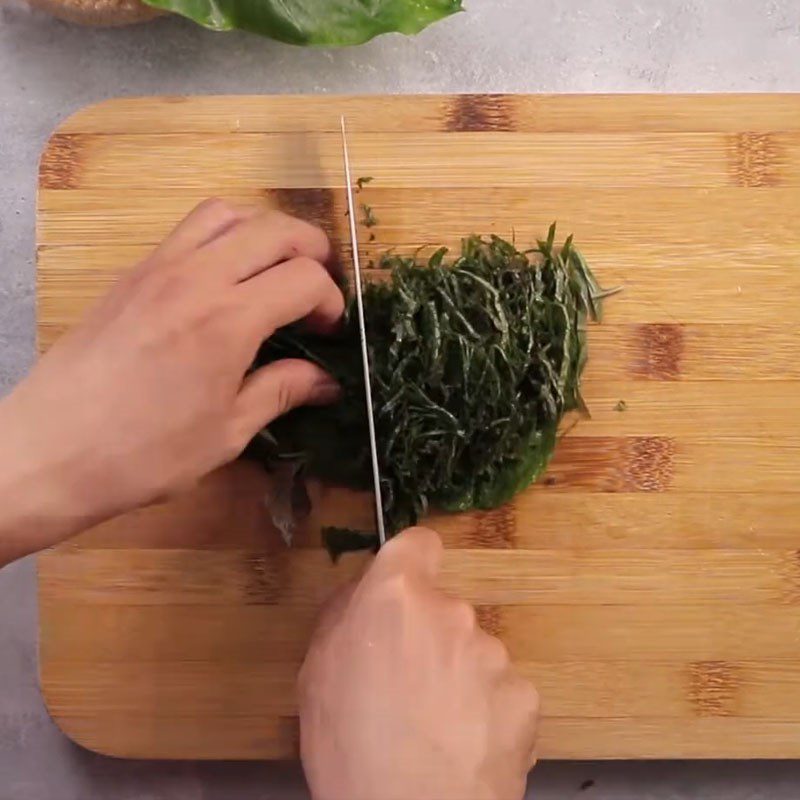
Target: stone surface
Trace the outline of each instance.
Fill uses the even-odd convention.
[[[436,26],[415,39],[387,37],[357,49],[336,51],[294,49],[245,35],[208,33],[176,18],[125,30],[88,30],[61,24],[16,4],[0,6],[0,396],[10,389],[31,364],[34,352],[34,220],[36,164],[44,140],[59,120],[80,106],[112,96],[168,93],[401,92],[800,91],[800,5],[790,0],[468,0],[469,12]],[[121,762],[90,754],[69,743],[50,722],[37,689],[34,565],[27,559],[0,572],[0,800],[268,800],[305,798],[302,778],[296,765]],[[798,797],[800,764],[735,763],[542,764],[531,781],[536,800],[789,800]]]

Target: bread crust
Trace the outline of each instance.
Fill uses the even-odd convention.
[[[27,0],[31,5],[66,21],[87,26],[110,27],[123,26],[148,21],[164,14],[162,10],[150,7],[139,0]]]

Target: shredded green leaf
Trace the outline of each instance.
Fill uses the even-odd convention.
[[[372,228],[378,224],[378,220],[374,214],[372,207],[365,203],[361,203],[360,207],[364,216],[361,220],[361,224],[368,228]]]
[[[395,255],[384,256],[382,266],[391,269],[390,279],[364,285],[364,302],[386,527],[389,536],[420,519],[431,506],[450,511],[494,508],[506,502],[543,474],[556,445],[558,425],[566,411],[586,409],[579,388],[587,353],[586,319],[599,320],[603,293],[570,237],[562,248],[555,248],[555,225],[544,242],[526,254],[497,236],[465,238],[460,256],[446,264],[447,249],[441,247],[425,263]],[[285,357],[309,358],[331,373],[343,386],[342,400],[330,407],[298,409],[269,426],[274,446],[266,461],[301,452],[307,474],[333,484],[368,490],[372,484],[357,319],[351,298],[340,335],[320,338],[294,327],[281,330],[260,349],[257,366]],[[337,529],[327,537],[332,554],[374,545],[374,536],[350,536]]]
[[[379,547],[379,536],[375,533],[367,533],[346,528],[336,527],[327,527],[324,532],[324,544],[335,564],[343,553],[364,550],[371,550],[376,553]]]

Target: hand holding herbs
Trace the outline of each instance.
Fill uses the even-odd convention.
[[[448,511],[494,508],[505,503],[543,473],[556,446],[558,425],[566,411],[585,411],[579,384],[587,356],[586,319],[599,320],[603,293],[571,238],[557,248],[554,225],[545,240],[528,253],[497,237],[464,239],[461,255],[446,263],[447,251],[440,248],[424,263],[398,256],[386,256],[382,265],[391,271],[389,279],[365,285],[364,301],[386,529],[391,534],[417,522],[431,506]],[[326,338],[292,327],[280,331],[262,347],[256,364],[263,366],[284,358],[307,358],[335,377],[342,387],[341,401],[322,409],[300,408],[269,426],[255,447],[267,464],[297,461],[307,474],[335,484],[368,491],[371,478],[357,319],[351,299],[340,333]],[[333,554],[376,545],[372,533],[329,528],[325,541]]]
[[[343,295],[322,263],[329,257],[329,244],[323,231],[280,213],[230,207],[214,200],[195,209],[152,254],[122,278],[109,295],[47,353],[23,383],[0,404],[0,432],[4,457],[0,465],[0,564],[52,544],[104,519],[182,490],[213,469],[235,458],[260,428],[295,405],[330,402],[339,389],[322,368],[306,360],[275,361],[262,370],[248,371],[262,341],[276,330],[302,318],[309,329],[321,333],[337,327],[344,307]]]
[[[539,699],[532,685],[515,673],[503,644],[481,630],[469,605],[440,593],[435,584],[442,556],[442,545],[435,533],[420,528],[404,532],[386,545],[358,584],[345,588],[324,610],[302,668],[298,687],[302,759],[312,796],[316,799],[383,800],[495,798],[509,800],[524,796],[526,774],[533,765]]]

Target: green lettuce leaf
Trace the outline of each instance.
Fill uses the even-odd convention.
[[[210,29],[221,30],[242,29],[295,45],[340,46],[361,44],[380,34],[391,32],[415,34],[434,22],[462,10],[462,0],[145,0],[149,5],[184,16]]]

